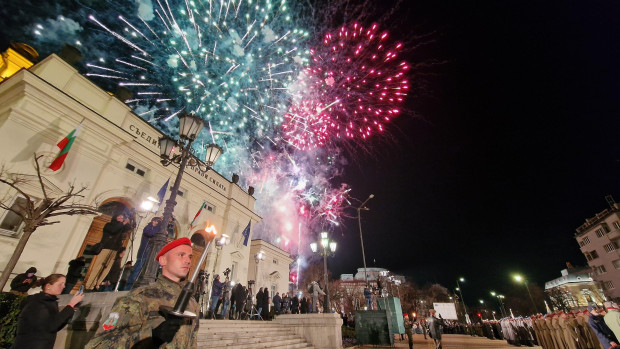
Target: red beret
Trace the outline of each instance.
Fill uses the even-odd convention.
[[[183,245],[187,245],[191,247],[191,241],[189,238],[185,237],[184,238],[180,238],[172,241],[167,244],[160,250],[155,259],[157,261],[158,261],[160,257],[167,253],[169,251],[179,246]]]

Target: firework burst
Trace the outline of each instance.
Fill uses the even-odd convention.
[[[402,43],[389,43],[387,32],[379,32],[377,24],[366,29],[356,23],[343,27],[336,33],[326,33],[322,41],[322,45],[310,50],[311,65],[300,75],[298,84],[300,92],[298,102],[289,109],[289,114],[294,116],[287,119],[284,132],[288,142],[297,146],[324,145],[328,141],[339,143],[348,141],[363,142],[374,134],[383,132],[386,124],[400,113],[399,105],[404,101],[409,89],[407,74],[410,66],[404,61],[398,60],[398,54],[403,48]]]

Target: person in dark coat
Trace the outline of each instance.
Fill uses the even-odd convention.
[[[37,279],[35,275],[38,270],[34,267],[29,267],[25,273],[19,274],[13,279],[10,285],[10,289],[12,293],[23,295],[27,295],[29,289],[33,287]]]
[[[240,291],[242,291],[242,286],[239,282],[232,288],[231,295],[231,315],[228,317],[231,319],[236,319],[238,318],[237,314],[239,307],[241,294],[240,296]]]
[[[607,325],[604,320],[604,316],[598,313],[597,309],[592,306],[588,306],[588,309],[590,312],[588,323],[599,340],[602,347],[606,349],[614,347],[619,344],[618,340],[613,332]]]
[[[149,248],[149,243],[150,239],[158,233],[161,228],[159,224],[161,223],[162,219],[161,217],[155,217],[151,219],[151,222],[144,227],[143,232],[138,250],[136,261],[130,274],[125,286],[124,290],[130,290],[137,279],[141,270],[143,265],[147,258]],[[166,234],[168,233],[166,230]]]
[[[85,283],[85,289],[91,290],[100,285],[106,277],[113,265],[117,253],[121,248],[127,233],[133,228],[131,221],[122,214],[118,214],[109,222],[103,227],[103,235],[101,241],[101,252],[95,257],[91,266],[91,271]]]
[[[212,286],[211,297],[210,314],[212,318],[215,318],[215,311],[218,304],[219,299],[221,298],[223,293],[224,283],[220,281],[220,275],[216,274],[213,281]]]
[[[75,294],[64,309],[59,311],[57,300],[59,296],[65,287],[65,276],[61,274],[52,274],[44,279],[42,286],[43,291],[39,293],[27,297],[22,304],[22,309],[19,316],[17,332],[15,340],[11,348],[17,349],[21,348],[36,349],[53,349],[57,332],[61,330],[68,322],[72,317],[77,306],[84,298],[84,293]]]
[[[273,298],[274,311],[276,315],[280,313],[281,307],[281,300],[282,300],[278,292],[277,292],[275,296]]]
[[[257,293],[255,297],[255,304],[257,311],[258,314],[261,314],[262,310],[263,300],[263,287],[261,287]]]
[[[291,313],[294,314],[299,314],[299,299],[296,293],[292,298],[291,301]]]
[[[263,320],[269,320],[269,300],[270,302],[269,292],[266,286],[263,290],[263,294],[262,299],[260,304],[261,308],[261,310],[259,313],[261,316]]]
[[[73,288],[81,278],[83,269],[85,265],[85,256],[81,256],[69,262],[69,267],[67,273],[65,285],[65,289],[63,290],[62,294],[69,294]]]
[[[290,298],[287,296],[289,295],[285,293],[282,298],[281,313],[284,314],[289,314],[290,312]]]
[[[301,314],[304,314],[308,312],[308,304],[307,297],[303,296],[300,303],[300,310]]]

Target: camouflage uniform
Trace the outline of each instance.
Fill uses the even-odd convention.
[[[157,281],[149,285],[132,290],[128,295],[117,299],[112,309],[109,317],[97,331],[95,335],[86,346],[87,349],[128,348],[152,348],[152,329],[160,325],[165,320],[159,311],[160,305],[173,307],[185,283],[176,283],[160,275]],[[197,334],[199,323],[197,319],[187,319],[178,331],[171,343],[166,343],[160,348],[197,348]],[[192,297],[186,310],[198,314],[199,307],[197,303]]]

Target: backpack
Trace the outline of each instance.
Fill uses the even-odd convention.
[[[309,293],[314,293],[314,285],[312,284],[310,284],[309,289]]]

